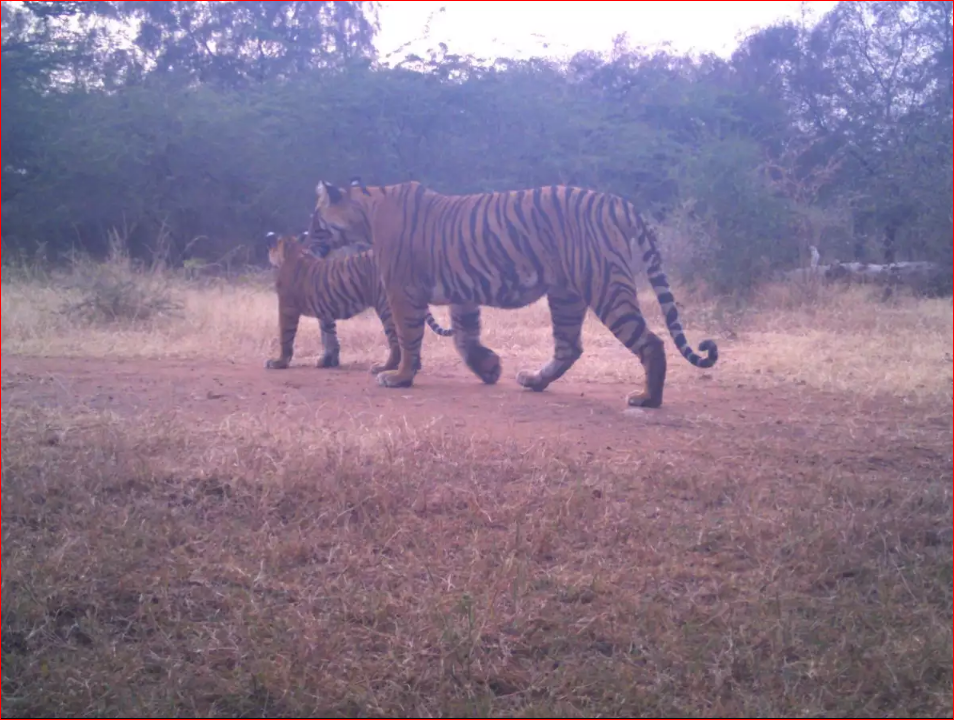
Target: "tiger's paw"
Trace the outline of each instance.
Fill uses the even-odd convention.
[[[339,355],[336,353],[327,353],[319,358],[316,364],[316,368],[329,368],[338,367],[340,364]]]
[[[370,371],[371,374],[376,375],[387,371],[394,370],[398,367],[397,363],[392,364],[386,363],[379,363],[371,366]],[[415,372],[419,372],[422,366],[420,360],[415,363],[414,368]]]
[[[517,373],[516,380],[518,384],[525,388],[538,392],[542,391],[550,384],[543,379],[541,373],[526,370],[522,370]]]
[[[383,387],[392,388],[407,388],[412,386],[413,382],[413,375],[409,377],[405,377],[395,370],[390,370],[379,373],[376,378],[379,385]]]
[[[392,371],[396,371],[400,364],[400,354],[393,354],[395,355],[390,355],[386,361],[382,363],[375,363],[370,368],[370,374],[377,375],[383,372]]]
[[[497,354],[488,348],[481,346],[477,346],[471,351],[466,359],[466,363],[471,370],[486,384],[494,384],[499,380],[502,370],[501,360]]]
[[[268,359],[263,366],[267,369],[285,369],[289,367],[289,359],[280,358],[278,359]]]
[[[649,392],[644,391],[630,393],[627,397],[627,404],[631,407],[654,408],[659,408],[662,404],[662,400],[661,395],[657,397],[653,397]]]

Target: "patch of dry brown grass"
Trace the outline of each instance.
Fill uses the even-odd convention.
[[[909,400],[951,400],[954,329],[951,299],[898,298],[880,303],[869,288],[801,288],[790,284],[769,286],[752,302],[741,304],[684,297],[683,323],[692,344],[711,336],[720,343],[720,361],[710,373],[724,382],[770,387],[785,383],[867,397],[900,397]],[[171,299],[182,308],[181,317],[154,317],[138,324],[113,327],[79,322],[61,309],[80,300],[68,282],[19,280],[8,275],[2,283],[2,342],[5,353],[52,356],[159,358],[227,358],[256,365],[278,351],[277,302],[267,276],[244,283],[167,281]],[[520,310],[483,309],[485,343],[500,352],[510,372],[547,361],[552,350],[550,322],[545,301]],[[566,377],[633,386],[640,378],[639,364],[590,313],[584,329],[585,354]],[[338,324],[344,361],[379,361],[385,352],[380,323],[370,310],[358,318]],[[451,342],[426,333],[424,365],[428,370],[461,365]],[[317,322],[304,320],[296,348],[297,362],[311,362],[320,347]],[[656,332],[666,332],[655,298],[644,289],[641,302]],[[675,355],[670,346],[672,382],[684,382],[700,374]],[[446,308],[433,308],[438,321],[450,325]]]
[[[748,309],[739,329],[740,338],[746,349],[744,365],[751,371],[773,372],[810,387],[874,396],[951,400],[953,331],[951,298],[922,299],[900,294],[885,303],[879,300],[883,289],[859,286],[849,288],[818,286],[808,294],[795,283],[766,286]]]
[[[287,423],[282,417],[233,416],[224,424],[201,424],[171,417],[144,417],[137,423],[97,414],[66,415],[31,409],[4,412],[2,420],[2,688],[4,717],[586,716],[925,717],[951,715],[952,529],[949,439],[918,436],[939,452],[903,471],[860,470],[834,456],[786,467],[758,437],[741,437],[723,451],[735,459],[731,466],[673,452],[645,453],[614,462],[580,459],[545,441],[531,447],[477,441],[442,427],[406,428],[387,422],[332,430]]]

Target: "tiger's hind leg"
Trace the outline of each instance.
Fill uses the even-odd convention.
[[[645,388],[641,391],[634,391],[627,396],[628,405],[637,407],[658,408],[662,404],[667,364],[663,341],[649,329],[638,305],[635,282],[631,276],[627,277],[617,274],[609,281],[610,285],[601,293],[600,297],[593,305],[594,312],[619,341],[639,358],[645,373]]]
[[[340,344],[337,336],[335,319],[319,319],[323,352],[316,364],[317,368],[325,368],[338,367],[340,363]]]
[[[554,344],[554,352],[552,358],[536,372],[521,369],[516,378],[519,385],[538,392],[544,390],[549,384],[563,376],[582,354],[582,327],[588,307],[586,302],[579,296],[568,291],[552,290],[548,293],[548,302],[551,315]]]
[[[470,369],[486,384],[493,384],[497,382],[501,374],[501,362],[499,356],[492,350],[481,344],[480,339],[480,306],[475,304],[456,304],[451,306],[451,317],[453,337],[456,349]]]

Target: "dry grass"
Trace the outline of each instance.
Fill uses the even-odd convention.
[[[7,411],[3,416],[3,713],[5,717],[72,717],[521,716],[924,717],[951,714],[951,495],[949,458],[902,475],[858,472],[831,462],[781,476],[764,458],[765,448],[746,441],[733,450],[741,459],[734,474],[684,455],[649,453],[626,465],[574,459],[554,446],[491,445],[430,428],[365,427],[361,433],[292,427],[278,418],[231,418],[227,424],[204,426],[157,416],[133,425],[108,416]]]
[[[863,291],[818,293],[808,302],[776,287],[746,307],[685,299],[684,323],[694,341],[710,335],[720,341],[723,359],[710,373],[728,388],[733,381],[767,388],[794,384],[838,392],[826,407],[845,409],[838,423],[796,406],[784,419],[789,435],[721,417],[660,430],[667,444],[585,456],[554,440],[481,441],[450,424],[418,425],[387,417],[331,425],[290,420],[292,410],[264,414],[257,406],[215,422],[177,413],[124,417],[6,402],[2,418],[2,717],[556,716],[561,717],[935,717],[952,715],[952,432],[940,413],[951,401],[951,301],[873,302]],[[3,277],[2,336],[4,354],[223,359],[257,365],[277,348],[276,303],[267,280],[204,284],[168,280],[183,314],[113,327],[78,322],[62,309],[78,297],[60,283]],[[520,311],[485,312],[488,341],[514,369],[548,357],[551,331],[540,305]],[[590,317],[585,336],[588,351],[571,373],[594,382],[634,384],[639,365]],[[372,314],[340,325],[344,361],[378,359],[384,350],[381,328]],[[424,369],[460,365],[449,341],[427,337]],[[304,323],[298,362],[310,362],[319,344],[316,323]],[[674,384],[700,373],[671,355]],[[881,402],[891,417],[857,414],[862,399]],[[643,303],[657,328],[663,326],[649,297]],[[919,415],[922,401],[933,407],[931,423]],[[802,448],[798,432],[821,444]]]
[[[727,381],[765,387],[788,383],[868,397],[884,396],[920,400],[952,397],[952,300],[901,298],[888,303],[876,302],[877,290],[816,288],[808,297],[791,285],[769,287],[756,301],[743,306],[684,297],[683,324],[695,345],[708,336],[720,343],[721,359],[713,372]],[[43,282],[5,279],[2,286],[2,342],[5,353],[50,356],[150,358],[227,358],[256,364],[278,351],[277,304],[268,274],[239,283],[198,283],[165,281],[161,288],[182,311],[173,317],[153,316],[147,321],[121,327],[79,322],[63,309],[83,300],[68,282]],[[518,311],[484,309],[486,343],[499,352],[512,370],[545,362],[552,348],[548,311],[544,301]],[[585,355],[567,377],[584,377],[589,381],[633,385],[641,373],[637,362],[590,313],[584,330]],[[339,326],[344,359],[365,362],[381,359],[385,351],[379,320],[372,311]],[[451,342],[427,334],[424,362],[428,369],[460,365]],[[305,320],[296,349],[299,362],[311,361],[320,347],[317,323]],[[654,297],[644,289],[642,304],[657,332],[666,332]],[[670,370],[676,378],[699,374],[671,352]],[[434,308],[437,319],[449,325],[446,308]]]

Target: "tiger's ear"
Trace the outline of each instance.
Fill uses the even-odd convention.
[[[347,190],[349,194],[356,192],[360,192],[364,194],[369,194],[361,177],[356,175],[351,178]]]
[[[317,200],[316,207],[319,209],[324,209],[331,205],[338,203],[343,198],[343,194],[339,188],[325,181],[320,181],[316,187],[316,196]]]
[[[278,243],[278,236],[273,232],[268,232],[265,237],[265,242],[268,249],[272,249],[276,247]]]

